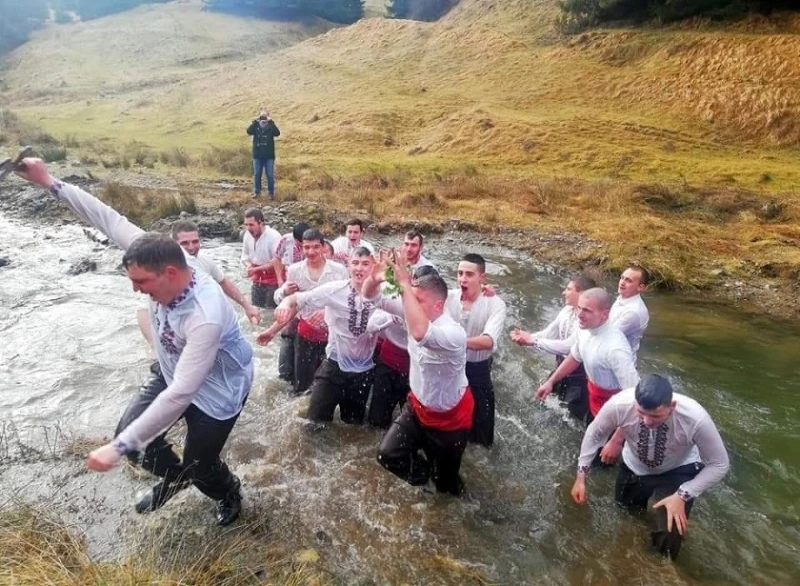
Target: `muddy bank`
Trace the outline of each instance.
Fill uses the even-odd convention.
[[[466,221],[458,218],[398,219],[377,219],[365,210],[352,209],[346,210],[324,208],[313,202],[252,200],[241,194],[249,188],[245,181],[239,180],[184,185],[171,178],[128,172],[119,172],[108,178],[135,187],[197,193],[198,214],[180,214],[198,225],[203,238],[221,238],[228,241],[240,241],[242,217],[245,209],[257,204],[264,208],[270,225],[284,234],[301,220],[322,228],[327,235],[341,233],[347,219],[356,215],[369,223],[367,238],[379,234],[384,237],[397,236],[412,228],[467,249],[471,246],[497,246],[529,254],[538,263],[560,272],[586,271],[611,289],[615,287],[616,276],[622,267],[608,267],[607,245],[577,233],[567,232],[552,234],[531,228],[510,230],[495,224]],[[678,285],[682,292],[706,301],[712,298],[724,304],[731,304],[748,313],[764,313],[783,318],[800,319],[800,308],[793,301],[798,291],[797,278],[753,267],[747,275],[731,275],[721,268],[708,268],[711,286],[700,288],[689,285]],[[72,223],[74,217],[47,193],[12,178],[0,186],[0,210],[15,218]],[[95,194],[102,183],[77,164],[52,165],[54,174]],[[166,218],[146,227],[152,230],[167,231],[174,218]],[[14,262],[7,248],[0,248],[3,263]]]

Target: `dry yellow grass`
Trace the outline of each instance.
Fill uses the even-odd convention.
[[[283,133],[279,149],[279,187],[292,198],[352,207],[354,190],[359,207],[389,218],[416,215],[465,218],[550,231],[578,230],[606,244],[605,263],[612,268],[633,259],[649,264],[671,287],[712,284],[711,270],[745,278],[774,273],[784,279],[800,270],[796,241],[789,233],[798,203],[800,124],[800,42],[797,18],[754,19],[723,29],[690,23],[663,30],[598,30],[564,40],[558,39],[551,24],[558,9],[555,0],[464,0],[437,24],[372,18],[311,37],[322,29],[248,21],[201,12],[196,2],[149,7],[74,27],[56,27],[43,31],[9,58],[3,99],[27,121],[36,121],[57,137],[75,136],[89,159],[116,156],[134,141],[155,152],[183,152],[195,178],[247,174],[246,125],[258,108],[271,107]],[[690,205],[662,205],[642,194],[640,186],[668,186],[669,197],[692,200]],[[777,218],[767,218],[760,210],[774,199],[783,209]],[[710,203],[725,200],[734,214]]]
[[[167,534],[155,537],[149,548],[121,564],[93,562],[89,557],[82,538],[73,530],[40,510],[24,507],[0,513],[0,583],[18,586],[107,586],[169,586],[187,584],[199,586],[321,586],[329,582],[326,576],[316,571],[301,557],[283,555],[282,548],[270,546],[256,526],[226,533],[202,544],[188,544]],[[178,552],[170,558],[170,550]]]

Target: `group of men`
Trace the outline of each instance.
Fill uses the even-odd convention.
[[[580,449],[577,474],[571,493],[575,503],[586,503],[586,478],[592,468],[612,464],[622,455],[616,483],[615,498],[619,504],[633,512],[646,511],[649,499],[654,498],[651,532],[651,545],[664,556],[677,557],[687,525],[687,517],[697,496],[719,483],[728,471],[729,459],[720,435],[709,415],[695,400],[674,392],[668,379],[657,374],[640,377],[637,368],[637,358],[640,342],[649,323],[649,313],[641,296],[648,284],[650,274],[641,266],[631,266],[621,274],[616,301],[589,278],[582,276],[570,280],[562,295],[566,305],[546,328],[533,334],[516,328],[510,338],[518,344],[556,356],[556,368],[536,392],[537,399],[543,400],[554,390],[573,417],[588,424]]]
[[[254,324],[260,317],[256,307],[275,306],[275,324],[256,338],[266,344],[282,330],[279,371],[298,394],[309,393],[308,419],[319,424],[331,421],[338,406],[342,422],[388,428],[377,450],[380,464],[412,485],[423,485],[432,480],[437,490],[455,495],[464,491],[459,468],[468,440],[490,448],[494,438],[494,393],[491,375],[492,359],[504,330],[506,305],[486,282],[486,262],[479,254],[466,254],[457,267],[457,288],[451,289],[422,253],[424,240],[420,232],[407,232],[400,249],[378,251],[363,239],[363,223],[349,221],[344,236],[328,243],[320,231],[302,224],[285,237],[267,226],[261,209],[246,211],[242,263],[252,283],[251,302],[200,253],[198,229],[190,223],[177,223],[171,236],[145,232],[82,189],[52,178],[42,160],[25,159],[17,174],[48,189],[90,225],[102,230],[125,251],[122,262],[135,290],[150,297],[145,321],[157,359],[147,380],[122,417],[112,442],[88,454],[88,468],[106,472],[125,456],[162,478],[136,505],[137,512],[154,511],[191,483],[215,501],[218,524],[231,524],[241,512],[240,482],[219,456],[248,396],[253,380],[253,352],[226,297],[240,304]],[[595,461],[612,462],[622,453],[616,499],[630,508],[644,508],[652,495],[659,499],[652,543],[665,555],[677,556],[693,499],[722,479],[728,468],[728,456],[709,414],[694,399],[673,392],[668,380],[656,374],[639,378],[636,362],[639,344],[650,319],[641,295],[650,277],[643,267],[633,266],[622,273],[616,300],[585,276],[571,279],[564,292],[565,307],[551,324],[537,333],[513,330],[512,341],[556,356],[557,367],[535,394],[542,401],[555,389],[573,416],[589,423],[580,449],[579,468],[571,494],[578,504],[585,503],[585,478]],[[183,457],[178,457],[164,436],[181,417],[187,426]]]

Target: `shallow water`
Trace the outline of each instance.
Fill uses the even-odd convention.
[[[574,507],[569,497],[581,431],[555,403],[536,404],[531,395],[551,366],[551,361],[502,341],[495,372],[498,417],[496,445],[491,451],[469,447],[462,469],[469,493],[459,500],[423,492],[396,480],[374,461],[381,434],[376,430],[335,424],[320,432],[310,432],[299,415],[305,400],[289,399],[276,375],[277,344],[257,349],[257,383],[227,449],[227,457],[243,479],[250,508],[265,507],[278,523],[281,539],[319,548],[325,568],[342,583],[467,584],[486,580],[502,584],[795,584],[800,573],[800,510],[800,415],[798,407],[800,344],[792,328],[767,318],[744,316],[731,307],[669,295],[648,295],[652,321],[640,351],[641,371],[669,374],[681,391],[698,399],[717,421],[732,457],[732,471],[721,486],[699,499],[690,521],[690,534],[678,563],[665,563],[647,550],[645,524],[613,507],[613,472],[599,472],[590,477],[590,506]],[[0,486],[18,483],[25,466],[7,462],[37,450],[45,457],[59,439],[110,435],[122,409],[144,376],[149,360],[133,317],[139,302],[119,267],[120,251],[90,242],[79,225],[28,225],[0,216],[0,254],[12,262],[0,271],[0,407],[3,421],[0,457],[6,460]],[[491,279],[509,304],[508,328],[518,324],[533,330],[557,314],[564,277],[509,251],[476,248],[490,259]],[[210,242],[203,246],[243,288],[236,245]],[[127,481],[120,475],[99,478],[96,491],[115,490],[119,508],[148,480]],[[458,258],[453,241],[431,241],[426,252],[445,274],[453,274]],[[103,547],[120,532],[93,532],[91,514],[85,527],[100,558],[113,556],[114,547]],[[98,263],[98,271],[70,277],[66,268],[88,256]],[[186,505],[179,498],[165,509]],[[210,521],[198,514],[197,525]]]

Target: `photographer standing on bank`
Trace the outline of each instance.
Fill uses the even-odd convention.
[[[274,138],[280,136],[279,129],[267,111],[261,111],[258,118],[253,121],[247,129],[247,134],[253,137],[254,197],[260,196],[262,186],[261,181],[262,171],[266,173],[269,199],[274,200],[275,184],[274,177],[275,147]]]

